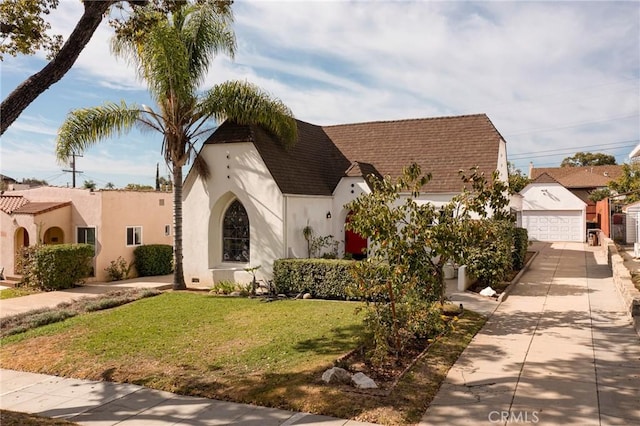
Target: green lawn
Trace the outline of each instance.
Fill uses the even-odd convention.
[[[413,423],[419,421],[449,368],[486,319],[468,310],[449,334],[439,339],[390,395],[383,397],[345,391],[322,383],[320,374],[338,358],[358,346],[364,331],[360,316],[356,314],[359,303],[315,300],[289,300],[266,303],[256,299],[217,297],[205,293],[169,292],[104,311],[84,314],[0,340],[0,366],[6,368],[87,379],[134,383],[187,395],[200,396],[389,424]]]
[[[14,288],[9,288],[0,290],[0,299],[7,299],[25,296],[28,295],[40,293],[42,291],[36,289],[25,287],[16,287]]]

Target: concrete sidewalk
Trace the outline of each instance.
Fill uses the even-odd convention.
[[[604,254],[596,248],[577,243],[538,244],[539,254],[506,301],[499,306],[453,367],[422,420],[421,425],[440,425],[533,423],[543,425],[640,425],[640,341],[632,326],[614,286]]]
[[[304,413],[298,413],[284,410],[178,395],[129,384],[118,384],[109,382],[68,379],[52,376],[8,370],[0,370],[0,408],[13,411],[33,413],[47,417],[65,419],[82,425],[99,426],[120,425],[118,426],[221,425],[227,424],[264,426],[277,425],[290,425],[355,426],[372,424]]]
[[[163,426],[170,425],[220,425],[227,424],[250,425],[315,425],[332,426],[347,425],[351,426],[371,424],[330,417],[207,399],[183,396],[129,384],[81,380],[10,370],[0,369],[0,408],[13,411],[24,412],[55,418],[61,418],[81,424],[94,426],[121,425]],[[172,275],[158,277],[147,277],[109,283],[95,283],[67,290],[43,293],[11,299],[0,300],[0,318],[44,307],[54,307],[63,302],[68,302],[84,297],[96,296],[115,289],[130,288],[170,288]]]
[[[147,288],[166,289],[171,288],[172,279],[173,275],[164,275],[166,276],[144,277],[106,283],[102,282],[96,283],[90,283],[83,286],[65,290],[40,293],[16,298],[6,299],[0,300],[0,318],[2,318],[40,308],[52,308],[63,302],[70,302],[81,298],[101,295],[113,290],[129,288]]]

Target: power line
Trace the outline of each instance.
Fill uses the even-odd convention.
[[[569,125],[551,127],[543,128],[532,129],[524,131],[519,131],[515,133],[505,134],[505,136],[513,136],[534,133],[538,133],[561,129],[571,128],[576,127],[598,123],[608,122],[617,120],[621,120],[631,118],[637,118],[639,114],[635,113],[630,115],[615,117],[610,118],[601,120],[589,121],[577,122],[573,124]]]
[[[610,148],[603,148],[608,150],[615,149],[620,149],[629,147],[629,144],[633,144],[630,146],[635,146],[640,140],[640,139],[622,141],[604,144],[582,145],[574,147],[558,148],[546,150],[541,150],[526,152],[522,152],[512,155],[511,158],[520,156],[527,157],[538,154],[543,153],[551,153],[555,152],[559,155],[565,151],[569,151],[584,150],[584,148],[595,148],[612,147]],[[621,146],[611,147],[614,145],[619,145]]]
[[[548,154],[532,155],[528,155],[521,158],[515,158],[510,157],[510,159],[515,160],[525,160],[531,158],[551,157],[572,154],[577,151],[570,149],[560,152],[552,153]],[[623,146],[616,148],[598,150],[599,152],[606,153],[620,149],[626,148],[630,148],[635,147],[635,143],[631,145]]]

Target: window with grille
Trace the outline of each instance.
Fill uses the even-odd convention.
[[[240,262],[245,263],[249,262],[250,249],[249,230],[249,221],[247,213],[242,204],[236,199],[228,208],[225,213],[223,221],[223,261],[228,262]]]

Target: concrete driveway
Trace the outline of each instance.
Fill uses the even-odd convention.
[[[614,285],[604,254],[595,248],[578,243],[536,243],[538,255],[506,301],[499,306],[453,367],[420,424],[425,425],[499,424],[582,425],[640,425],[640,340],[633,328]]]

